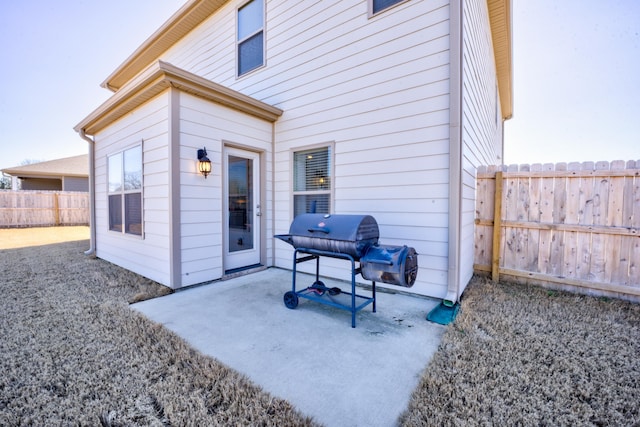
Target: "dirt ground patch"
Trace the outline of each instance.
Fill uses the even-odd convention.
[[[84,240],[89,239],[89,227],[85,226],[69,226],[67,227],[45,227],[0,229],[0,250],[7,249],[12,249],[74,241]]]

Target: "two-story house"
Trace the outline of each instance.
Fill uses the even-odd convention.
[[[373,215],[379,224],[382,243],[413,246],[419,254],[419,274],[410,292],[457,301],[473,273],[473,241],[476,166],[500,162],[503,151],[503,122],[512,115],[511,21],[509,0],[190,0],[103,81],[114,95],[74,127],[89,144],[92,203],[91,250],[99,257],[176,289],[213,280],[241,271],[274,266],[291,269],[292,248],[272,236],[286,232],[295,215],[304,211]],[[348,278],[348,267],[333,259],[321,273],[338,278]]]

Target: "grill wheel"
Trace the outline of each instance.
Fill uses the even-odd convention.
[[[294,309],[297,307],[299,300],[297,294],[291,291],[289,291],[284,294],[284,303],[286,307],[290,309]]]

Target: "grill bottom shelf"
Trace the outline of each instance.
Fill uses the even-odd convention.
[[[292,309],[296,309],[300,297],[340,309],[351,312],[352,316],[352,328],[356,328],[356,322],[355,317],[356,313],[368,305],[372,304],[372,312],[376,313],[376,291],[375,282],[372,282],[372,293],[371,297],[357,294],[355,276],[361,272],[360,267],[356,268],[355,260],[351,255],[342,253],[329,252],[307,248],[297,248],[294,252],[293,257],[292,290],[285,293],[284,298],[285,307]],[[328,288],[319,279],[320,256],[343,259],[350,261],[351,265],[351,292],[347,292],[343,291],[339,288]],[[300,290],[296,290],[297,263],[316,260],[316,281],[310,286]],[[298,253],[307,254],[306,256],[298,257]]]

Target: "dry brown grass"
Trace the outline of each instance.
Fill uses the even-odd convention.
[[[268,395],[241,375],[216,361],[197,352],[181,339],[160,325],[153,323],[128,307],[128,301],[165,293],[168,289],[101,260],[88,258],[81,253],[89,246],[87,240],[52,245],[0,250],[0,268],[3,272],[0,282],[0,373],[0,426],[39,425],[102,425],[114,426],[181,425],[312,425],[311,420],[298,414],[289,403]],[[5,230],[0,230],[0,241],[4,241]]]
[[[296,412],[289,403],[266,394],[241,375],[194,350],[173,333],[130,309],[127,303],[168,292],[166,288],[106,262],[84,256],[87,240],[50,245],[0,250],[0,295],[0,426],[35,425],[103,425],[108,426],[169,425],[310,425],[314,422]],[[427,368],[401,423],[406,426],[493,425],[640,425],[640,305],[621,301],[575,295],[522,285],[494,284],[476,277],[465,293],[460,314],[446,332],[440,348]],[[5,235],[12,230],[0,230],[0,242],[5,242]]]
[[[538,287],[501,283],[496,285],[477,277],[464,294],[460,312],[455,322],[447,330],[440,348],[425,372],[421,383],[414,393],[410,405],[403,418],[404,425],[525,425],[573,426],[580,425],[640,426],[640,305],[622,301],[591,297],[546,290]]]

